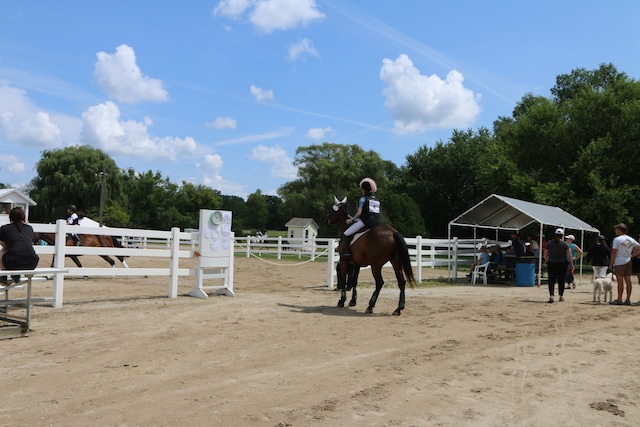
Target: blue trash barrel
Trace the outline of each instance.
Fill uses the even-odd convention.
[[[518,263],[515,265],[516,285],[519,286],[535,286],[535,264],[529,263]]]

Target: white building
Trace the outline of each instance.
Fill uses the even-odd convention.
[[[9,223],[9,211],[15,207],[20,207],[24,210],[27,222],[29,218],[29,210],[30,206],[35,206],[37,203],[16,189],[10,188],[0,189],[0,203],[2,207],[2,211],[0,213],[0,224]]]
[[[315,238],[317,237],[319,228],[318,224],[311,218],[302,218],[294,217],[285,224],[288,230],[288,237],[291,239],[304,239],[302,245],[304,250],[310,250]]]

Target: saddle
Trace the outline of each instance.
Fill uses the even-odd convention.
[[[371,230],[371,228],[367,228],[367,229],[355,233],[352,238],[349,246],[353,245],[358,239]]]

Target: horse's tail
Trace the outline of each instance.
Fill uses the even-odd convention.
[[[403,272],[411,288],[413,288],[416,282],[413,271],[410,257],[408,247],[403,236],[398,232],[394,230],[393,233],[394,238],[396,247],[396,257],[398,257],[402,263]]]

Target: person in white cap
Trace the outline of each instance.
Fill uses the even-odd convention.
[[[548,303],[554,303],[554,296],[555,282],[558,282],[559,301],[564,301],[563,295],[565,288],[565,279],[567,270],[570,262],[573,262],[573,256],[568,244],[562,238],[565,232],[559,227],[555,232],[553,239],[546,244],[544,251],[544,259],[547,264],[548,274],[548,284],[550,297]]]
[[[574,243],[575,239],[575,235],[569,234],[565,238],[570,248],[573,258],[573,262],[569,264],[569,266],[566,275],[566,287],[569,288],[575,289],[575,281],[574,272],[577,261],[583,254],[582,249],[578,245]]]

